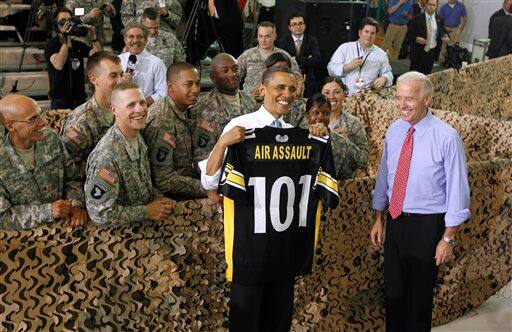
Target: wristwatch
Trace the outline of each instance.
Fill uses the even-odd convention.
[[[453,246],[456,244],[456,240],[453,238],[451,238],[451,239],[445,236],[442,237],[442,238],[448,245]]]

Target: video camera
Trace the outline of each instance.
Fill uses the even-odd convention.
[[[64,19],[61,19],[56,22],[60,26],[64,26],[68,21],[69,23],[70,29],[69,34],[72,36],[81,37],[85,37],[88,33],[88,29],[85,27],[80,19],[76,17],[72,17],[72,18],[68,20]]]

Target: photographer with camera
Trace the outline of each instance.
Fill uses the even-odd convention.
[[[96,35],[95,28],[89,25],[83,25],[80,20],[72,16],[72,12],[67,7],[61,7],[56,9],[52,17],[57,31],[59,35],[46,42],[45,51],[50,87],[49,95],[52,109],[72,109],[85,102],[86,98],[85,87],[84,63],[83,59],[90,56],[96,52],[103,49]],[[71,37],[83,37],[87,36],[92,44],[93,48]]]
[[[73,11],[79,9],[83,9],[84,15],[80,17],[81,21],[85,24],[89,24],[95,27],[97,37],[102,45],[104,45],[106,40],[104,30],[104,16],[111,17],[115,16],[116,12],[114,6],[110,3],[103,0],[66,0],[66,7]]]

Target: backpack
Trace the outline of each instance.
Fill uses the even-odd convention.
[[[459,43],[454,44],[456,45],[446,47],[446,55],[444,65],[444,67],[449,68],[454,68],[458,70],[462,67],[462,62],[470,63],[471,56],[468,50],[464,48],[459,46]]]

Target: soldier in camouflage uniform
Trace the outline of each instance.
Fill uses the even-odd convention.
[[[256,111],[258,107],[251,96],[244,92],[238,90],[240,79],[238,73],[238,67],[235,60],[231,55],[224,53],[220,53],[212,60],[210,77],[215,87],[212,91],[200,98],[196,105],[192,109],[193,117],[197,120],[192,132],[194,151],[194,161],[195,163],[208,158],[209,154],[215,145],[222,132],[223,129],[230,120],[238,116]]]
[[[150,109],[146,127],[143,134],[146,142],[149,147],[149,156],[153,180],[156,187],[167,196],[179,199],[185,199],[205,197],[205,193],[201,185],[197,169],[193,163],[192,131],[193,123],[190,117],[189,107],[196,103],[200,90],[200,80],[197,70],[189,64],[181,62],[170,66],[167,72],[168,96],[152,105]]]
[[[269,22],[263,22],[258,25],[257,33],[258,37],[258,46],[249,49],[240,55],[237,61],[239,68],[239,74],[242,80],[244,78],[243,90],[251,95],[261,82],[262,77],[265,70],[265,61],[273,52],[281,52],[290,58],[292,64],[291,68],[293,72],[301,72],[297,64],[286,51],[283,50],[274,46],[274,42],[277,36],[275,32],[275,27],[273,23]]]
[[[93,97],[75,109],[66,120],[61,131],[61,136],[69,154],[77,166],[79,175],[84,182],[85,180],[85,171],[87,159],[89,155],[108,129],[114,124],[114,116],[110,108],[110,99],[113,86],[121,81],[122,71],[119,58],[111,53],[102,51],[94,54],[87,63],[87,72],[91,83],[94,87],[94,93]]]
[[[44,223],[53,222],[57,220],[68,220],[73,228],[87,223],[88,217],[84,207],[84,193],[73,162],[67,153],[57,134],[50,130],[45,128],[45,123],[40,116],[40,109],[36,102],[30,98],[19,95],[8,95],[0,101],[0,109],[5,120],[5,125],[10,133],[2,139],[0,146],[0,229],[9,230],[18,230],[32,228]]]
[[[101,44],[104,45],[106,40],[104,30],[104,16],[113,17],[117,14],[113,5],[107,1],[99,0],[66,0],[66,6],[73,11],[76,8],[84,8],[85,15],[80,16],[81,21],[85,24],[91,25],[95,27],[96,35]],[[79,39],[87,43],[88,43],[88,39],[84,38]]]
[[[132,81],[116,85],[112,93],[112,110],[115,116],[115,124],[109,129],[89,156],[87,167],[87,176],[85,186],[85,193],[87,209],[93,222],[99,225],[108,226],[115,226],[149,220],[160,220],[168,216],[172,211],[175,205],[175,201],[162,197],[158,190],[154,188],[151,181],[149,161],[147,155],[147,147],[139,131],[144,128],[148,110],[146,101],[140,89]]]
[[[186,58],[184,50],[180,42],[174,34],[164,31],[160,31],[160,16],[155,8],[149,8],[145,9],[141,17],[141,23],[147,28],[149,33],[148,37],[148,41],[146,45],[146,50],[158,57],[165,63],[166,68],[176,62],[184,62]]]
[[[144,10],[150,7],[156,8],[161,16],[162,25],[160,30],[174,33],[182,17],[182,8],[178,0],[123,0],[121,8],[121,17],[124,27],[132,19],[140,19]],[[161,5],[165,3],[165,7]]]
[[[330,137],[334,160],[337,171],[337,179],[341,181],[354,177],[355,172],[357,168],[356,151],[353,146],[354,144],[347,138],[334,131],[330,131]],[[307,102],[305,108],[307,111],[306,116],[300,123],[299,127],[307,129],[308,124],[319,123],[323,123],[326,127],[329,126],[331,113],[330,103],[324,95],[319,93],[310,97]]]

